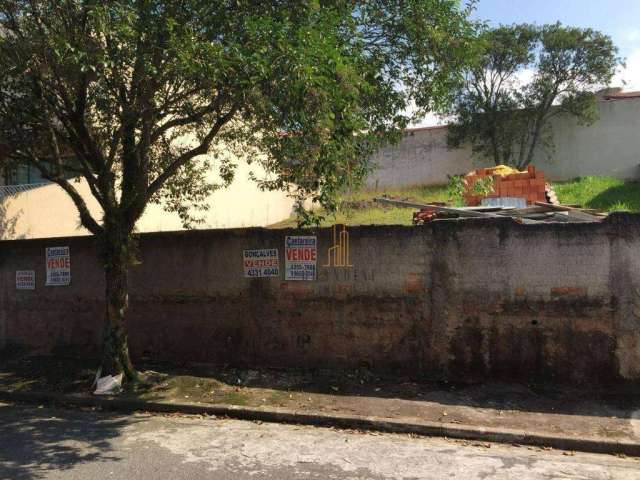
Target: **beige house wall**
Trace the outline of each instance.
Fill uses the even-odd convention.
[[[65,192],[59,186],[52,184],[38,185],[30,190],[6,196],[0,202],[0,239],[21,239],[85,235],[89,232],[79,225],[79,218],[74,204]],[[75,187],[87,202],[88,207],[96,216],[101,210],[97,202],[91,194],[85,180],[74,184]]]
[[[74,204],[63,190],[55,184],[47,184],[0,199],[0,239],[19,239],[85,235],[90,232],[80,226],[78,214]],[[234,182],[225,189],[214,192],[208,200],[210,206],[209,211],[201,213],[205,223],[196,226],[201,229],[264,226],[284,220],[292,214],[294,202],[285,192],[262,192],[255,182],[249,179],[249,170],[256,172],[257,168],[243,163],[239,163]],[[183,227],[177,214],[164,211],[160,205],[150,205],[137,224],[137,231],[144,232],[182,230]],[[74,184],[87,203],[95,218],[101,218],[102,214],[101,208],[92,195],[85,180],[81,180]]]

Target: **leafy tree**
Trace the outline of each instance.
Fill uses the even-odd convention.
[[[572,115],[582,124],[589,125],[597,119],[597,109],[594,91],[609,83],[620,60],[610,37],[594,30],[563,26],[559,23],[540,27],[525,24],[499,27],[494,29],[481,29],[479,36],[480,54],[466,71],[464,83],[457,93],[455,101],[449,113],[455,115],[455,122],[449,127],[448,142],[450,147],[458,147],[467,142],[472,145],[473,152],[492,159],[496,164],[507,164],[522,169],[532,162],[536,150],[541,148],[549,153],[554,149],[549,120],[560,115]]]
[[[366,171],[366,159],[381,143],[396,139],[409,119],[403,113],[414,103],[422,110],[441,108],[455,83],[472,41],[467,15],[456,0],[358,1],[324,0],[173,0],[112,0],[0,0],[0,142],[7,146],[4,161],[26,163],[37,167],[43,176],[63,188],[77,207],[81,224],[99,238],[104,259],[106,290],[106,323],[104,331],[103,374],[124,372],[130,381],[137,377],[129,356],[124,318],[128,302],[128,273],[136,259],[135,225],[151,201],[178,212],[186,224],[199,220],[192,207],[201,205],[211,190],[231,181],[234,164],[223,152],[234,148],[273,174],[260,185],[268,189],[284,189],[301,199],[309,197],[328,209],[334,208],[336,192]],[[102,219],[93,216],[73,182],[68,180],[70,173],[85,179],[103,211]],[[204,177],[213,158],[224,184],[209,185]]]

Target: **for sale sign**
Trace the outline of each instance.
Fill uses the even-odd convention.
[[[245,277],[253,278],[262,277],[279,277],[279,264],[278,249],[255,249],[253,250],[244,250],[243,254],[244,266],[244,271]]]
[[[35,271],[31,270],[26,271],[16,271],[16,289],[23,290],[35,290]]]
[[[304,280],[311,281],[316,279],[317,247],[317,236],[287,236],[285,240],[285,280]]]
[[[53,286],[70,285],[71,278],[70,265],[70,254],[69,247],[48,247],[46,250],[46,286]]]

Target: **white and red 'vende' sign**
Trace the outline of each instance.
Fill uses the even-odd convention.
[[[278,249],[255,249],[253,250],[244,250],[243,255],[245,277],[253,278],[260,277],[275,277],[279,276],[279,268]]]
[[[317,236],[287,236],[285,240],[285,280],[304,280],[311,281],[316,279],[317,247]]]
[[[16,289],[21,290],[35,290],[35,271],[30,270],[28,271],[16,271]]]
[[[70,285],[71,278],[70,265],[70,254],[69,247],[46,247],[46,285],[51,286]]]

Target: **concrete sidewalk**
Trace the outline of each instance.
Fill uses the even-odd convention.
[[[41,403],[54,402],[68,405],[130,411],[138,410],[192,414],[204,414],[259,421],[293,423],[448,437],[478,441],[513,443],[570,450],[640,456],[640,398],[632,392],[587,392],[576,390],[544,390],[509,384],[447,385],[379,377],[363,372],[334,372],[323,375],[291,372],[201,368],[180,371],[154,366],[145,373],[154,386],[142,391],[125,393],[113,398],[95,397],[87,394],[90,371],[81,374],[74,371],[75,382],[65,383],[53,374],[55,384],[45,380],[43,372],[36,368],[26,375],[15,362],[0,367],[0,398],[4,400]],[[28,365],[39,365],[43,360],[26,360]],[[85,376],[85,382],[77,380]]]

